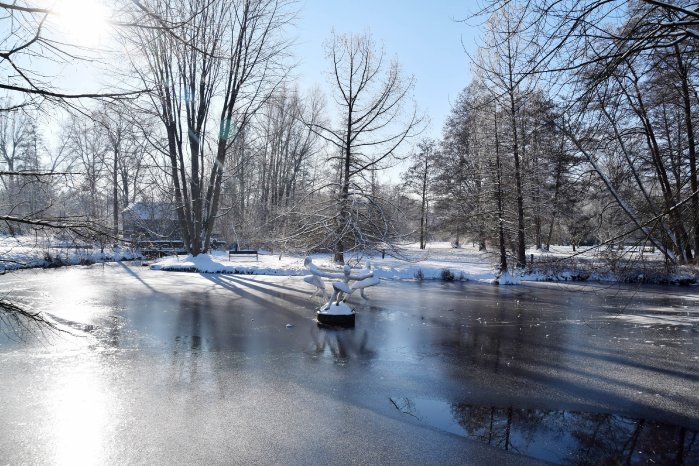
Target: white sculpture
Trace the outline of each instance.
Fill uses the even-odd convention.
[[[320,292],[325,299],[327,295],[325,285],[322,278],[341,280],[332,282],[333,292],[328,302],[319,309],[318,314],[318,322],[334,324],[354,324],[354,311],[345,302],[355,290],[359,290],[362,297],[367,300],[364,289],[379,283],[379,279],[375,277],[371,264],[367,262],[366,267],[353,275],[350,265],[345,265],[342,273],[321,270],[313,263],[311,258],[307,257],[304,261],[304,265],[308,268],[312,275],[304,276],[304,281],[317,287],[313,295]],[[354,281],[353,285],[349,285],[350,281]]]
[[[374,286],[380,283],[380,279],[378,277],[374,276],[373,269],[370,262],[367,260],[366,267],[359,272],[357,280],[354,284],[350,287],[352,291],[359,290],[362,298],[367,299],[369,298],[364,294],[364,289],[369,287]]]
[[[312,295],[313,298],[316,294],[320,294],[323,298],[327,298],[327,293],[324,282],[319,276],[315,275],[308,275],[303,277],[304,281],[316,287],[316,289]]]

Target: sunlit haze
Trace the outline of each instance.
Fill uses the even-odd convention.
[[[98,0],[59,0],[52,9],[56,14],[51,16],[51,20],[56,26],[58,32],[63,35],[65,41],[74,45],[85,47],[97,47],[106,39],[109,33],[108,21],[110,14],[110,9],[106,4]]]

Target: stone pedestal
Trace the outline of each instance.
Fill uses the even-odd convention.
[[[319,323],[327,325],[340,326],[354,326],[355,322],[355,312],[344,302],[337,303],[335,302],[331,302],[321,307],[317,314],[317,319]]]

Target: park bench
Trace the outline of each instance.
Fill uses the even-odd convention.
[[[171,240],[146,240],[138,242],[138,248],[143,256],[148,259],[158,258],[170,255],[179,255],[186,254],[186,250],[183,241]]]
[[[229,255],[229,261],[231,260],[231,256],[233,255],[242,256],[255,256],[257,262],[259,260],[258,251],[256,250],[242,250],[232,249],[228,251]]]

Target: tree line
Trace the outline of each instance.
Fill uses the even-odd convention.
[[[498,253],[500,270],[527,265],[526,248],[548,249],[551,244],[603,244],[631,243],[659,249],[669,264],[692,263],[699,248],[699,202],[697,188],[696,131],[698,105],[697,80],[696,22],[699,17],[696,2],[623,1],[562,2],[542,0],[526,2],[504,1],[490,3],[479,12],[485,18],[482,44],[473,58],[473,80],[459,96],[446,123],[441,141],[433,142],[438,150],[418,148],[411,170],[427,175],[433,206],[433,228],[469,237],[482,249],[491,248]],[[432,164],[435,170],[419,170]],[[407,177],[414,182],[416,173]]]
[[[340,263],[348,252],[376,249],[398,251],[399,243],[415,239],[423,249],[432,238],[474,242],[480,249],[496,251],[501,270],[527,266],[526,248],[548,249],[552,244],[580,245],[632,241],[659,249],[670,264],[693,262],[699,247],[699,205],[696,164],[697,56],[695,52],[697,8],[691,1],[499,1],[486,3],[475,17],[484,19],[481,46],[471,58],[473,77],[456,100],[439,140],[417,140],[426,122],[412,99],[414,82],[369,34],[333,34],[325,45],[331,94],[299,89],[290,72],[294,57],[289,34],[296,6],[284,0],[153,0],[118,4],[113,24],[126,71],[123,88],[104,93],[72,94],[55,89],[27,64],[56,45],[44,36],[43,22],[52,12],[27,3],[0,4],[13,26],[2,40],[0,62],[6,75],[0,120],[3,219],[10,234],[41,221],[54,226],[75,226],[67,218],[101,226],[100,234],[115,239],[133,238],[125,215],[137,203],[166,210],[172,229],[152,228],[147,235],[179,236],[193,255],[208,251],[216,237],[275,250],[331,251]],[[64,117],[58,142],[49,148],[41,128],[50,117],[47,108],[60,108]],[[379,174],[412,147],[410,162],[399,184],[385,181]],[[64,49],[56,60],[70,60]]]

